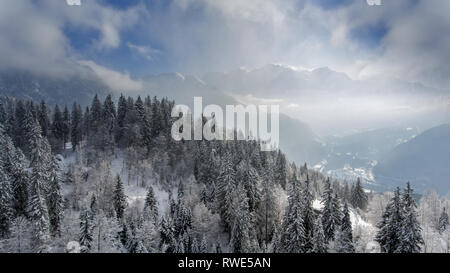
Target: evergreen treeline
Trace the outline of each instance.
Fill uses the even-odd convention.
[[[109,95],[102,102],[96,95],[90,106],[83,108],[76,103],[69,108],[56,105],[52,109],[43,102],[36,104],[30,101],[3,99],[0,105],[0,235],[3,251],[20,252],[51,252],[64,251],[69,241],[78,241],[81,252],[148,252],[193,253],[232,251],[239,253],[256,252],[306,253],[311,252],[355,252],[350,210],[366,210],[369,198],[359,180],[349,188],[348,184],[331,180],[307,167],[290,164],[282,152],[262,152],[258,141],[174,141],[171,137],[171,128],[174,120],[170,115],[174,102],[167,99],[119,97],[117,105]],[[392,211],[398,205],[398,216],[411,227],[415,225],[414,203],[408,191],[397,205],[393,203],[384,225],[393,221]],[[143,207],[136,206],[127,196],[125,189],[130,183],[132,174],[139,174],[137,186],[148,188]],[[159,204],[158,199],[144,172],[150,165],[157,182],[169,192],[167,204]],[[124,155],[127,174],[112,175],[110,166],[100,159],[107,157],[117,158]],[[402,245],[402,251],[418,251],[421,241],[410,234],[403,232],[400,241],[408,236],[408,246]],[[76,155],[76,163],[62,168],[63,157],[59,154],[66,156]],[[323,209],[319,210],[312,207],[315,199],[322,199]],[[380,243],[387,252],[393,243],[382,238]],[[287,205],[283,205],[283,198],[287,192]],[[161,213],[161,207],[168,207]]]
[[[376,236],[376,241],[380,244],[382,252],[391,253],[420,253],[420,247],[424,242],[421,233],[421,228],[417,220],[416,209],[416,204],[412,194],[413,192],[408,181],[405,191],[401,194],[399,188],[396,189],[393,197],[387,206],[382,216],[382,219],[378,225],[379,231]]]

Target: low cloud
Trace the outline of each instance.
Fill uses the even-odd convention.
[[[127,42],[127,47],[132,50],[136,52],[140,55],[147,59],[149,61],[153,61],[154,57],[155,56],[161,54],[161,51],[160,51],[149,46],[141,45],[136,45],[129,42]]]
[[[91,69],[99,78],[103,80],[106,85],[113,90],[120,91],[141,91],[143,88],[143,83],[139,80],[132,79],[129,74],[121,73],[107,68],[97,64],[92,61],[79,61],[78,63]]]

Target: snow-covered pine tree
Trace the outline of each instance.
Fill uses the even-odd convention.
[[[82,122],[83,118],[82,113],[81,106],[75,103],[74,103],[72,108],[71,123],[71,139],[72,147],[73,151],[75,151],[77,146],[78,146],[82,139],[83,132],[82,129]]]
[[[368,204],[368,197],[363,188],[362,185],[360,178],[358,177],[355,185],[351,193],[351,202],[354,208],[359,208],[363,210],[365,210]]]
[[[264,241],[265,250],[267,251],[267,246],[270,242],[272,237],[273,232],[273,228],[276,218],[276,204],[273,181],[271,175],[270,168],[265,174],[261,176],[261,201],[260,206],[258,212],[258,224],[261,228],[263,233],[262,237]]]
[[[90,125],[90,130],[95,134],[97,133],[100,127],[102,119],[102,112],[103,112],[101,103],[99,99],[97,94],[96,94],[93,99],[91,105],[89,113],[90,113],[89,117]]]
[[[56,157],[52,157],[52,159],[49,170],[49,175],[50,173],[48,184],[49,182],[48,189],[47,202],[49,217],[50,231],[53,236],[61,236],[61,220],[63,216],[63,198],[61,193],[60,176],[59,174],[60,170],[59,163]]]
[[[445,207],[444,207],[440,216],[438,223],[438,232],[442,234],[447,228],[449,224],[449,220],[448,213],[446,211]]]
[[[139,127],[140,133],[140,141],[145,148],[146,146],[147,152],[148,154],[152,146],[152,126],[151,121],[143,103],[141,98],[139,96],[135,104],[135,108],[138,120]]]
[[[230,246],[234,253],[246,253],[251,252],[251,241],[249,232],[250,232],[250,217],[248,202],[248,198],[245,192],[245,190],[242,184],[239,184],[233,193],[233,200],[234,210],[233,223],[232,227],[231,234]]]
[[[53,140],[52,144],[55,151],[61,151],[64,147],[63,148],[64,136],[64,125],[62,113],[58,105],[56,105],[53,112],[53,117],[51,127],[51,135]]]
[[[335,247],[337,252],[340,253],[354,253],[355,251],[354,245],[353,241],[352,228],[350,217],[349,210],[347,203],[344,203],[343,214],[343,216],[339,230],[337,234],[336,243]]]
[[[28,197],[28,174],[24,166],[24,157],[20,149],[14,147],[14,145],[11,139],[4,131],[0,123],[0,168],[3,168],[3,171],[9,181],[12,198],[14,213],[15,216],[22,215],[26,216]]]
[[[220,213],[221,217],[227,231],[230,232],[233,224],[233,218],[232,220],[233,212],[233,193],[235,189],[235,171],[233,167],[232,162],[231,155],[227,152],[222,159],[218,181],[218,188],[216,192],[217,209]]]
[[[286,189],[286,184],[288,179],[287,174],[287,164],[285,156],[281,151],[278,151],[278,154],[275,167],[275,173],[274,171],[275,176],[275,180],[278,184],[282,186],[283,189]]]
[[[13,199],[10,180],[3,170],[2,163],[0,159],[0,239],[8,237],[13,220]]]
[[[127,102],[124,96],[121,94],[118,101],[116,125],[115,136],[116,143],[118,143],[120,147],[124,147],[124,143],[123,139],[126,133],[126,126],[131,124],[126,124],[126,119],[128,107],[127,106]]]
[[[42,130],[42,136],[47,137],[49,136],[50,130],[50,121],[48,115],[48,110],[46,104],[44,100],[42,100],[39,107],[38,111],[38,115],[37,117]]]
[[[64,144],[63,149],[65,149],[65,144],[69,141],[70,137],[71,122],[70,113],[68,109],[67,104],[64,108],[63,115],[63,136]]]
[[[322,225],[322,221],[320,217],[315,221],[313,240],[313,247],[312,252],[315,253],[327,253],[328,249],[327,244],[325,240],[325,237]]]
[[[174,253],[175,251],[176,246],[175,235],[175,230],[171,219],[170,216],[166,216],[168,217],[163,217],[163,218],[160,225],[160,237],[161,239],[159,248],[167,253]]]
[[[28,125],[30,126],[28,132],[31,151],[31,155],[30,166],[32,170],[30,179],[28,205],[28,214],[33,224],[33,250],[40,252],[45,251],[46,245],[49,239],[49,234],[50,230],[49,223],[49,217],[46,196],[48,189],[48,183],[50,175],[48,171],[48,167],[50,163],[51,151],[50,146],[45,138],[42,137],[40,127],[36,121]]]
[[[208,243],[204,234],[202,237],[202,239],[200,243],[199,249],[199,253],[208,253]]]
[[[116,182],[115,185],[113,197],[113,203],[116,214],[116,216],[118,220],[122,220],[124,215],[124,212],[127,206],[127,202],[126,197],[125,195],[122,181],[119,175],[117,175],[115,179]]]
[[[253,212],[259,207],[261,199],[261,193],[259,188],[260,186],[260,177],[256,170],[250,164],[249,160],[243,160],[237,167],[237,173],[236,178],[238,182],[243,184],[244,188],[247,193],[249,204],[249,208],[250,212]]]
[[[339,205],[339,201],[336,194],[333,194],[333,190],[332,190],[330,181],[328,178],[325,183],[325,187],[324,192],[322,198],[322,202],[324,205],[322,213],[322,225],[324,230],[325,238],[327,243],[335,239],[335,232],[340,224],[341,218],[341,213]]]
[[[152,219],[156,224],[158,219],[158,214],[157,201],[154,194],[153,188],[150,186],[148,189],[145,201],[144,208],[144,215],[148,220]]]
[[[291,184],[292,184],[288,200],[288,206],[286,210],[283,223],[283,232],[281,240],[284,250],[289,253],[300,253],[305,252],[305,246],[308,239],[306,236],[305,229],[303,213],[304,210],[299,182],[295,173],[294,173],[292,177]]]
[[[417,219],[416,207],[417,207],[414,199],[412,195],[413,191],[408,181],[406,188],[403,193],[401,202],[402,204],[402,211],[403,215],[401,224],[399,244],[395,251],[397,253],[418,253],[421,251],[421,247],[424,243],[421,232],[421,228],[419,223]]]
[[[80,228],[79,241],[81,249],[79,250],[83,253],[89,253],[91,249],[92,245],[93,238],[92,231],[92,225],[88,211],[84,207],[80,213]]]
[[[305,234],[306,238],[305,243],[303,248],[305,252],[311,252],[313,247],[312,241],[314,232],[314,214],[312,206],[313,198],[310,189],[310,185],[309,176],[307,175],[306,181],[301,186],[301,192],[300,192],[302,207],[302,215]]]
[[[402,214],[402,210],[400,196],[400,190],[398,187],[394,192],[394,196],[387,205],[383,213],[381,221],[376,225],[379,230],[374,240],[379,243],[382,252],[389,253],[394,253],[396,250],[400,242],[400,237],[401,227],[403,219]]]

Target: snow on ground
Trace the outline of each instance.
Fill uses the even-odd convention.
[[[128,175],[128,170],[125,168],[123,152],[117,151],[118,155],[110,161],[110,170],[113,178],[120,174],[123,183],[125,195],[127,196],[127,200],[130,205],[138,202],[142,205],[144,204],[148,189],[148,185],[152,187],[158,204],[158,213],[163,216],[168,209],[169,201],[169,196],[168,192],[164,190],[153,175],[149,173],[145,181],[146,187],[142,187],[140,177],[132,176]],[[76,164],[77,158],[77,154],[74,152],[68,152],[64,157],[60,155],[60,164],[61,172],[63,173],[67,172],[70,165]],[[63,194],[68,194],[69,189],[63,185]],[[66,145],[68,151],[71,151],[69,146]],[[128,181],[129,176],[131,180]]]
[[[373,229],[373,225],[367,222],[363,219],[361,217],[354,209],[350,208],[349,210],[350,218],[352,224],[352,228],[354,229],[358,226],[363,228],[366,229]]]
[[[317,210],[322,210],[323,206],[323,205],[320,200],[316,199],[314,201],[313,199],[312,207]]]

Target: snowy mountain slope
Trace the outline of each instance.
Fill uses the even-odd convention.
[[[392,151],[382,158],[374,169],[375,179],[379,182],[394,187],[399,185],[403,185],[406,181],[410,181],[412,185],[416,188],[418,192],[422,192],[427,189],[434,189],[444,195],[450,194],[450,168],[450,124],[445,124],[428,130],[409,141],[396,147]]]

